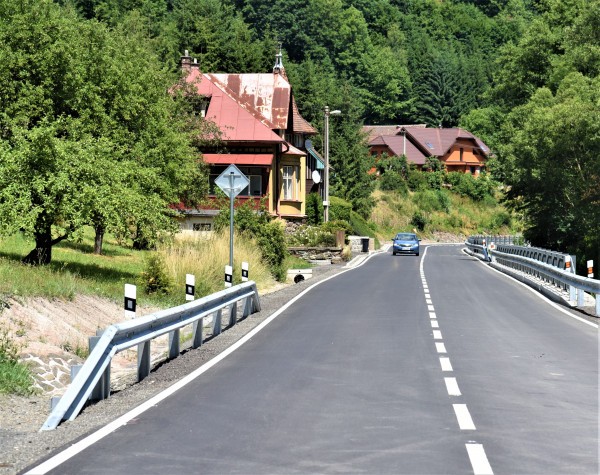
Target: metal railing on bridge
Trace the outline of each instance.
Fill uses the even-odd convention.
[[[574,258],[570,255],[549,250],[524,245],[523,239],[518,236],[470,236],[465,243],[470,253],[487,262],[505,273],[508,268],[524,276],[528,276],[537,281],[559,289],[567,293],[569,304],[585,307],[586,297],[585,292],[595,295],[595,315],[600,317],[600,280],[575,274]]]

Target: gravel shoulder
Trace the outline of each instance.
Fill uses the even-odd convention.
[[[260,296],[261,311],[239,322],[235,326],[216,337],[209,340],[196,350],[185,350],[177,359],[157,365],[144,381],[135,384],[135,374],[123,377],[112,387],[113,391],[109,399],[90,405],[72,422],[64,422],[54,431],[38,432],[49,414],[49,395],[27,397],[7,396],[0,395],[0,475],[20,473],[26,468],[43,460],[117,418],[165,389],[226,349],[245,335],[293,298],[311,285],[346,269],[342,264],[313,268],[313,277],[297,284],[291,284],[277,291]]]

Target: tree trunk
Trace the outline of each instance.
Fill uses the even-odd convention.
[[[51,227],[49,227],[35,232],[35,247],[28,255],[24,257],[22,261],[27,264],[34,265],[48,265],[51,261],[52,245],[54,244],[52,240]]]
[[[104,226],[100,225],[96,225],[95,228],[94,254],[100,255],[102,254],[103,240],[105,230]]]

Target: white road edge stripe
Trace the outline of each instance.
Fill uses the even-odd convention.
[[[238,349],[252,338],[294,303],[314,288],[323,283],[347,272],[362,266],[376,254],[371,254],[355,267],[349,268],[314,284],[303,291],[275,312],[242,338],[214,358],[174,384],[137,407],[103,427],[37,466],[28,471],[25,475],[41,475],[45,474],[100,440],[154,406],[188,384]]]
[[[599,328],[599,325],[592,322],[586,320],[578,316],[574,315],[568,311],[564,309],[558,304],[554,302],[533,288],[509,275],[502,272],[486,264],[485,268],[498,273],[503,276],[510,279],[516,283],[522,286],[528,290],[541,299],[546,301],[547,303],[566,315],[577,320],[595,328]],[[466,253],[464,247],[462,252],[468,255],[468,253]],[[474,258],[478,261],[484,263],[480,259]]]
[[[482,444],[466,443],[466,447],[469,458],[475,475],[493,475],[493,472],[486,455]]]
[[[476,428],[469,412],[466,404],[453,404],[453,406],[457,419],[459,426],[460,430],[476,430]]]

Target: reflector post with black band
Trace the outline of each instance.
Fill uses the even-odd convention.
[[[124,300],[124,312],[126,318],[135,318],[136,314],[136,286],[131,284],[125,284],[124,295],[125,293]]]
[[[242,271],[241,269],[242,282],[247,282],[249,279],[249,264],[246,262],[242,262]]]
[[[225,269],[225,287],[228,288],[232,286],[233,278],[232,274],[233,270],[232,271],[232,266],[226,264]]]
[[[186,274],[186,301],[193,301],[195,298],[195,275],[191,274]]]

